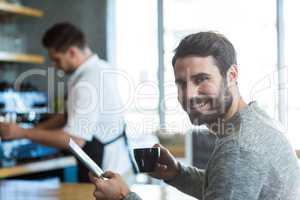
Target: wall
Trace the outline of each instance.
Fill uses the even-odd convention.
[[[62,0],[64,1],[56,0],[22,0],[23,5],[43,10],[45,14],[41,19],[39,19],[28,17],[17,17],[18,26],[24,34],[26,39],[25,43],[27,44],[27,52],[40,54],[46,57],[46,62],[42,65],[15,65],[12,67],[4,67],[6,74],[8,69],[11,78],[13,73],[17,76],[21,73],[29,69],[37,68],[48,69],[51,63],[47,56],[47,52],[43,48],[41,44],[41,38],[46,29],[55,23],[63,21],[68,21],[73,23],[80,27],[85,32],[89,44],[92,50],[98,54],[101,58],[106,59],[107,55],[106,46],[107,46],[106,37],[106,0],[90,0],[86,1],[78,0]],[[47,77],[42,77],[32,76],[29,81],[35,85],[41,90],[47,91],[49,87],[55,87],[47,83]],[[66,80],[65,76],[58,81],[65,81]]]

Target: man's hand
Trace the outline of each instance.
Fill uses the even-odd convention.
[[[15,139],[24,138],[25,136],[23,129],[16,124],[12,123],[0,123],[0,137],[3,139],[7,139],[7,140],[11,139]]]
[[[94,193],[94,197],[95,196],[97,200],[121,200],[127,196],[130,192],[130,191],[127,185],[122,179],[120,175],[109,171],[103,174],[104,177],[109,179],[105,180],[101,179],[94,176],[90,173],[89,174],[90,181],[96,186]]]
[[[156,147],[160,148],[160,157],[158,161],[158,163],[154,172],[149,174],[151,176],[155,178],[162,179],[165,181],[169,181],[176,177],[176,176],[180,174],[180,171],[179,164],[171,153],[164,147],[159,144],[156,144],[152,147]]]

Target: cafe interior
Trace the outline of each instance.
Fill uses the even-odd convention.
[[[72,23],[81,29],[92,52],[111,66],[117,81],[112,83],[119,91],[117,98],[124,103],[119,113],[124,117],[123,127],[126,132],[126,147],[122,150],[137,171],[121,174],[131,190],[145,200],[191,200],[196,198],[182,192],[164,182],[151,176],[140,169],[134,149],[150,148],[158,143],[167,148],[176,159],[182,163],[205,169],[212,154],[217,137],[208,130],[206,126],[192,124],[188,115],[178,101],[178,89],[175,82],[172,60],[174,50],[185,36],[202,31],[214,31],[225,35],[236,48],[239,71],[238,85],[242,97],[248,102],[255,101],[273,119],[277,121],[287,130],[286,136],[296,155],[300,158],[300,136],[298,132],[298,117],[300,113],[298,83],[298,75],[300,62],[297,58],[300,30],[298,9],[300,5],[299,1],[277,0],[260,1],[256,0],[228,0],[222,1],[210,0],[62,0],[0,0],[0,123],[14,123],[25,129],[30,129],[47,120],[58,113],[63,115],[67,112],[66,98],[69,94],[68,85],[70,74],[54,67],[53,61],[42,43],[43,34],[54,24],[64,22]],[[95,186],[88,180],[88,174],[81,171],[83,161],[69,149],[63,149],[25,138],[6,139],[1,136],[5,131],[1,129],[0,136],[0,200],[31,199],[64,200],[95,199],[94,192]],[[111,153],[105,161],[115,160],[111,165],[120,165],[115,168],[122,170],[122,160],[114,159],[115,154]],[[98,143],[91,147],[82,149],[97,163],[94,156]],[[97,164],[106,171],[111,169]],[[109,94],[104,98],[113,99]]]

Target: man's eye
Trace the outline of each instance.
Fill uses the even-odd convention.
[[[196,84],[199,84],[206,80],[210,79],[209,78],[208,76],[200,76],[202,77],[197,77],[199,78],[195,79]]]

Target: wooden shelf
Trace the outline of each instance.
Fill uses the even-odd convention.
[[[44,63],[45,58],[43,56],[31,54],[21,54],[5,52],[0,52],[0,62],[8,62],[23,63],[40,64]]]
[[[2,1],[1,3],[0,1],[0,12],[6,14],[11,14],[22,15],[34,17],[42,17],[44,14],[44,12],[40,10],[23,6],[11,4],[12,3],[7,3]]]
[[[46,160],[34,162],[33,163],[25,164],[13,167],[5,168],[0,168],[0,179],[21,175],[29,174],[38,172],[42,172],[52,170],[68,167],[73,166],[75,166],[77,163],[76,159],[72,156],[66,156],[68,157],[63,157]]]

